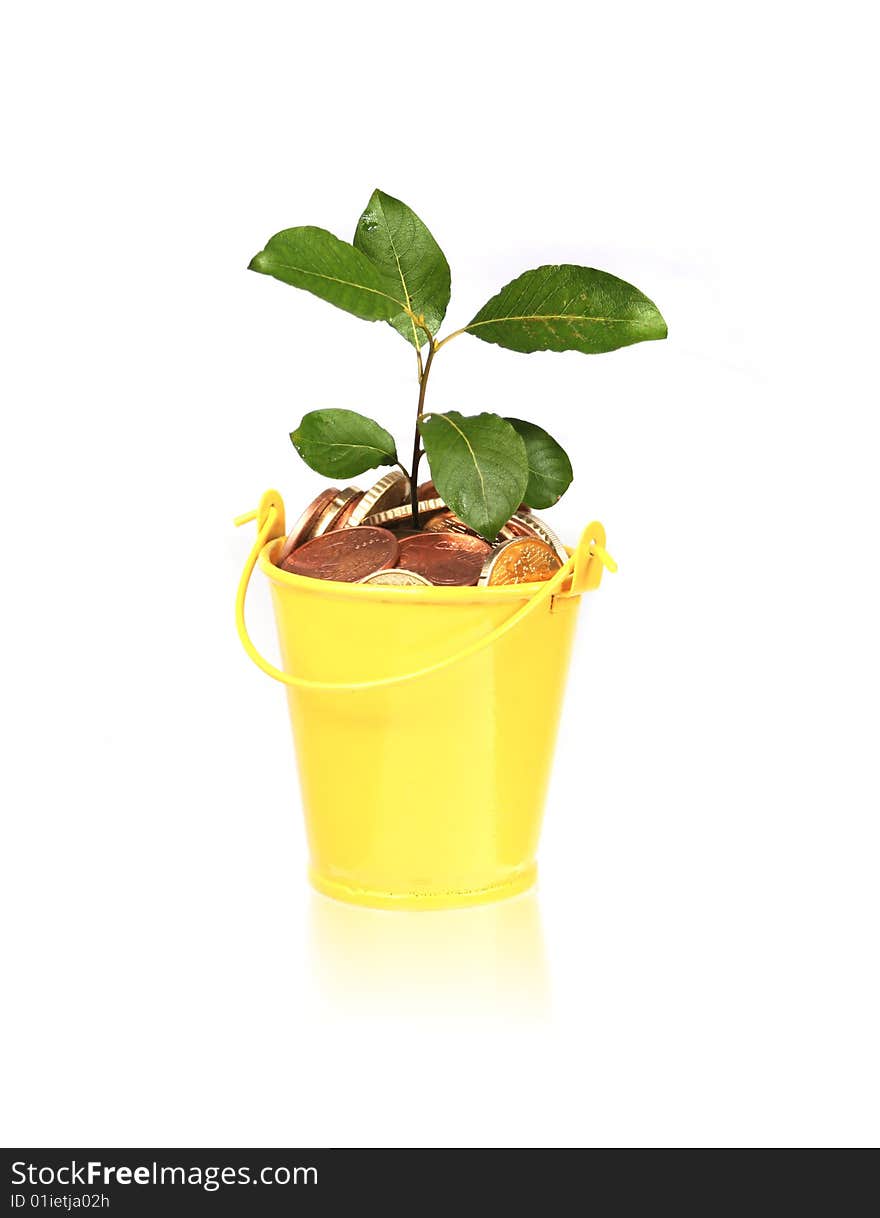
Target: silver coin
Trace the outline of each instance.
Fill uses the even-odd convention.
[[[401,568],[394,568],[375,572],[357,582],[365,584],[388,586],[405,586],[426,585],[431,586],[431,581],[420,574]]]

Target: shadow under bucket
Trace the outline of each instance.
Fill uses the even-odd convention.
[[[545,583],[486,588],[372,586],[317,580],[284,572],[272,563],[285,533],[283,501],[277,491],[268,491],[258,509],[235,522],[258,521],[258,535],[238,588],[236,622],[245,650],[264,672],[286,685],[311,857],[310,880],[318,891],[350,903],[392,909],[452,908],[491,902],[524,891],[535,882],[538,839],[581,592],[598,587],[604,565],[614,570],[601,524],[590,524],[562,569]],[[258,653],[246,631],[243,603],[256,564],[269,577],[284,669],[275,668]]]

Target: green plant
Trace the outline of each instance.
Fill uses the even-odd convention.
[[[523,501],[533,508],[548,508],[560,498],[573,478],[571,463],[562,448],[540,425],[491,413],[464,416],[456,411],[425,412],[426,391],[434,358],[451,341],[464,333],[518,352],[574,350],[592,355],[643,341],[666,338],[667,327],[656,305],[632,285],[605,272],[575,265],[547,265],[522,273],[485,304],[466,326],[438,338],[451,294],[450,269],[442,250],[420,218],[404,203],[376,189],[359,220],[351,245],[322,229],[308,226],[288,229],[274,235],[250,263],[248,268],[310,292],[367,321],[386,320],[415,348],[419,389],[415,433],[409,470],[400,463],[394,439],[380,424],[352,410],[327,409],[308,412],[290,438],[309,467],[329,477],[350,478],[374,467],[399,465],[415,490],[421,457],[426,454],[435,486],[449,507],[473,529],[490,541]],[[418,528],[417,495],[412,494],[413,523]]]

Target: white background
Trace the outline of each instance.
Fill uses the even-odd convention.
[[[4,660],[4,1144],[54,1146],[861,1146],[877,1143],[878,588],[876,207],[868,175],[875,148],[872,48],[859,4],[451,4],[436,8],[97,2],[11,5],[0,45],[5,134],[2,242]],[[666,314],[670,339],[599,357],[513,354],[463,337],[443,351],[431,384],[434,407],[496,411],[542,421],[573,453],[577,481],[549,521],[568,538],[599,516],[621,568],[585,606],[548,807],[538,895],[488,910],[414,917],[353,911],[310,895],[284,695],[245,660],[232,629],[233,589],[253,533],[230,526],[272,484],[297,506],[322,484],[299,463],[286,437],[306,409],[335,404],[373,413],[406,438],[414,409],[413,360],[398,335],[245,270],[249,257],[279,228],[313,222],[348,239],[374,185],[408,201],[432,228],[453,266],[453,327],[520,271],[550,260],[598,265],[638,284]],[[273,648],[268,598],[261,586],[253,598],[253,632]]]

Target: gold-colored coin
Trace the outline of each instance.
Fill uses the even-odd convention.
[[[362,584],[389,586],[400,586],[431,585],[431,581],[418,573],[399,568],[393,568],[376,572],[360,580]]]
[[[322,536],[327,532],[334,530],[346,507],[362,493],[361,488],[354,486],[349,486],[338,492],[324,509],[311,531],[311,538]]]
[[[499,541],[506,541],[521,537],[536,537],[537,535],[533,530],[514,518],[507,521],[499,531],[498,536]]]
[[[365,494],[347,520],[347,527],[352,528],[363,524],[368,516],[380,513],[401,505],[408,496],[409,490],[409,480],[402,470],[393,470],[378,480]]]
[[[470,528],[453,513],[447,510],[435,515],[424,524],[424,530],[430,532],[453,532],[477,536],[476,532]]]
[[[332,526],[333,532],[348,527],[348,522],[366,492],[360,490],[357,495],[353,496],[348,502],[340,513],[334,520]]]
[[[550,578],[563,564],[550,543],[531,537],[519,537],[506,542],[493,551],[485,561],[478,582],[479,586],[497,586],[541,582]]]
[[[553,548],[562,563],[568,561],[568,552],[560,539],[546,524],[543,520],[529,511],[522,510],[515,513],[509,524],[519,524]]]
[[[385,526],[399,521],[403,521],[412,516],[412,507],[410,503],[406,503],[388,510],[375,513],[366,518],[363,523],[371,527]],[[445,508],[445,504],[442,499],[436,498],[419,502],[418,509],[420,514],[439,511]]]

